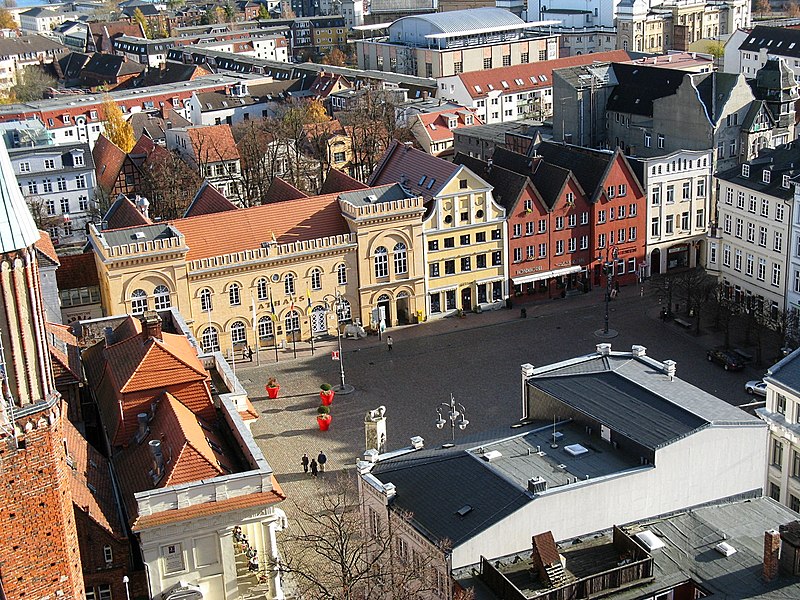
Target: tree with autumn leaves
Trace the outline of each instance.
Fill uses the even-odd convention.
[[[127,154],[135,146],[135,139],[133,129],[129,122],[125,120],[124,116],[121,110],[110,96],[106,95],[103,101],[103,109],[105,128],[105,136],[112,142]]]

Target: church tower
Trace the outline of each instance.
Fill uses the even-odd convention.
[[[84,590],[70,484],[72,462],[67,453],[62,421],[66,416],[60,395],[55,388],[45,330],[44,311],[34,246],[40,235],[20,191],[5,145],[0,141],[0,390],[0,563],[0,597],[24,600],[28,598],[84,598]]]

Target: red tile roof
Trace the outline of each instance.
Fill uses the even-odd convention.
[[[120,194],[115,201],[109,208],[103,218],[106,229],[119,229],[129,227],[138,227],[152,224],[152,221],[147,217],[125,196]]]
[[[114,188],[126,157],[125,152],[101,134],[98,138],[92,150],[92,156],[94,161],[97,181],[99,187],[108,192]]]
[[[189,250],[187,260],[193,260],[259,248],[262,243],[272,241],[273,237],[279,243],[288,243],[346,234],[350,231],[340,211],[336,193],[322,196],[306,197],[261,205],[239,210],[191,217],[170,222],[185,236]]]
[[[338,119],[332,119],[332,120],[316,123],[307,124],[303,127],[305,135],[309,138],[317,138],[325,136],[342,135],[346,135],[346,131]]]
[[[328,172],[324,183],[320,191],[321,195],[334,193],[338,193],[369,188],[366,184],[360,182],[341,171],[331,168]]]
[[[50,354],[54,361],[53,366],[54,376],[57,386],[76,384],[82,380],[79,350],[76,337],[71,332],[69,326],[47,322],[46,326],[48,337],[48,343]]]
[[[46,232],[40,230],[40,236],[39,240],[35,242],[34,247],[51,261],[57,265],[59,265],[60,261],[52,242],[50,235]]]
[[[96,265],[94,252],[81,253],[83,254],[67,255],[60,257],[60,266],[56,272],[56,279],[58,287],[61,290],[100,285]]]
[[[291,200],[308,197],[309,196],[292,185],[279,177],[274,177],[266,193],[265,203],[284,202],[282,201]]]
[[[454,138],[453,130],[483,124],[477,115],[473,114],[472,110],[464,108],[460,110],[448,110],[426,113],[417,115],[417,120],[422,124],[422,129],[431,142],[438,142],[450,140]],[[451,129],[448,124],[450,120],[449,115],[456,116],[456,125]],[[472,123],[468,125],[465,119],[468,114],[472,114],[473,119]]]
[[[223,195],[208,181],[204,180],[200,188],[184,214],[184,217],[190,217],[208,214],[218,213],[228,211],[238,210],[238,207],[235,205]]]
[[[455,174],[459,170],[460,166],[428,154],[422,151],[394,140],[388,148],[372,175],[369,183],[372,187],[398,182],[414,194],[424,197],[427,202],[439,192],[442,188]]]
[[[352,87],[349,81],[343,75],[320,71],[312,83],[309,89],[314,95],[320,98],[327,98],[332,92],[344,89],[348,89]]]
[[[552,70],[589,64],[593,62],[618,62],[627,61],[631,58],[625,50],[615,50],[601,53],[586,54],[551,60],[485,70],[466,72],[458,75],[472,99],[485,98],[492,92],[511,93],[525,92],[543,88],[552,87]]]
[[[196,157],[198,152],[203,156],[198,157],[204,162],[216,162],[234,160],[238,160],[240,155],[232,134],[230,126],[226,124],[217,125],[190,127],[186,129]]]
[[[72,423],[64,418],[64,434],[68,451],[73,467],[70,473],[70,485],[73,503],[76,509],[83,511],[96,523],[116,538],[121,540],[127,537],[119,517],[119,511],[115,501],[111,476],[108,461],[94,448],[88,442]]]

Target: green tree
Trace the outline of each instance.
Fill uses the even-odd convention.
[[[110,96],[106,95],[103,101],[103,107],[105,126],[105,136],[126,153],[130,152],[135,144],[135,139],[132,127],[128,121],[126,121],[121,110],[116,104]]]
[[[725,48],[723,43],[719,41],[715,41],[710,43],[707,47],[707,51],[715,60],[715,61],[720,59],[724,56],[724,52]]]
[[[42,99],[48,89],[57,86],[57,81],[49,75],[39,66],[27,66],[17,71],[17,83],[12,87],[11,92],[12,96],[18,101],[25,102]]]
[[[225,22],[230,23],[235,21],[236,12],[234,6],[229,0],[224,7]]]
[[[140,8],[137,7],[134,11],[133,15],[133,19],[140,25],[142,29],[145,33],[147,35],[150,29],[148,22]]]
[[[266,5],[267,4],[261,4],[259,8],[257,16],[258,20],[267,20],[271,19],[271,15]]]
[[[218,17],[218,13],[216,7],[208,7],[201,19],[201,23],[206,25],[211,24],[215,24],[219,22]]]
[[[3,8],[0,11],[0,29],[17,29],[18,25],[11,14],[7,9]]]

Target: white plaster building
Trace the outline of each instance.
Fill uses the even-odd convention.
[[[481,557],[500,557],[530,549],[532,534],[550,530],[555,539],[566,539],[622,523],[676,511],[733,496],[760,496],[764,485],[767,429],[759,419],[675,377],[675,361],[661,362],[647,356],[644,347],[634,345],[630,351],[612,352],[609,344],[599,344],[596,352],[539,368],[522,365],[522,417],[528,423],[503,437],[471,435],[469,443],[460,443],[457,434],[455,446],[423,449],[421,438],[412,439],[412,447],[383,453],[368,450],[357,466],[365,522],[375,527],[405,523],[410,534],[394,532],[408,546],[439,557],[437,568],[446,572],[479,562]],[[449,550],[436,552],[435,543],[449,539]]]
[[[45,227],[55,245],[84,242],[87,238],[85,226],[96,203],[94,194],[96,183],[94,163],[88,144],[79,143],[59,146],[40,146],[10,149],[9,153],[20,189],[40,225]]]
[[[747,78],[754,78],[758,71],[762,67],[772,58],[783,58],[795,76],[795,80],[800,82],[800,30],[786,27],[775,27],[755,26],[738,46],[739,62],[739,72],[743,73]],[[728,65],[729,56],[726,51],[726,70],[731,69],[736,65]],[[734,41],[740,39],[739,35],[732,37]]]
[[[713,216],[711,200],[712,196],[711,166],[712,162],[711,151],[677,151],[663,156],[629,160],[647,193],[648,203],[647,267],[643,275],[648,276],[664,273],[674,269],[706,265],[702,255],[708,230],[709,217]]]
[[[753,301],[760,307],[765,303],[779,311],[785,311],[791,237],[792,212],[794,195],[791,179],[797,174],[800,167],[800,150],[790,144],[762,154],[760,158],[717,174],[715,178],[718,186],[717,206],[718,214],[719,253],[716,257],[722,281],[729,285],[736,299],[750,306]],[[714,265],[710,252],[709,265]]]
[[[767,471],[765,481],[765,494],[800,513],[800,350],[796,350],[769,369],[764,379],[767,385],[766,405],[756,410],[757,415],[769,425],[769,435],[766,446]]]

